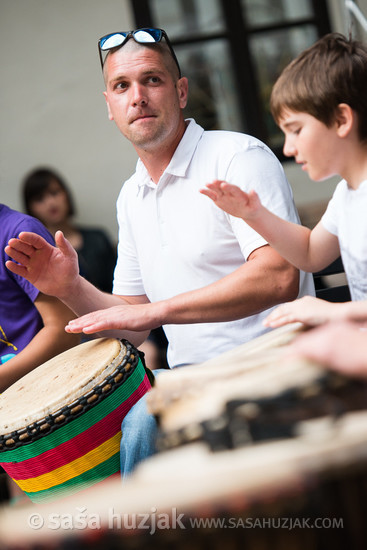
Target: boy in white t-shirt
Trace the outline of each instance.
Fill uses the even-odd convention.
[[[271,246],[296,267],[307,272],[316,272],[327,266],[341,255],[348,281],[353,302],[332,303],[309,296],[279,306],[264,320],[267,326],[274,328],[297,320],[313,326],[334,320],[352,320],[360,323],[367,320],[367,83],[367,47],[363,44],[333,32],[322,38],[302,53],[286,67],[275,84],[271,95],[271,108],[273,116],[285,135],[284,154],[295,159],[309,175],[312,180],[320,181],[337,174],[344,178],[338,185],[323,217],[313,230],[286,221],[273,214],[262,205],[255,191],[244,192],[236,186],[218,179],[200,191],[209,197],[221,208],[230,214],[242,218],[268,241]]]

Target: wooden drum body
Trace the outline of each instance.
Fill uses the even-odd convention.
[[[0,464],[32,501],[39,502],[74,493],[119,472],[120,468],[119,456],[122,420],[129,410],[151,387],[147,372],[136,349],[129,342],[106,338],[86,342],[59,355],[35,369],[13,385],[0,396]]]

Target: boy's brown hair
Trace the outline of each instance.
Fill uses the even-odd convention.
[[[321,38],[313,45],[304,51],[285,68],[274,85],[271,96],[270,106],[273,117],[278,124],[282,118],[286,109],[298,112],[305,112],[315,117],[329,127],[335,120],[337,108],[340,103],[347,103],[358,115],[358,131],[361,142],[367,140],[367,46],[357,40],[348,39],[340,33],[330,33]]]

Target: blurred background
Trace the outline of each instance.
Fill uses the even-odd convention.
[[[78,223],[103,227],[113,240],[117,241],[115,202],[123,181],[134,171],[137,158],[134,149],[119,133],[113,122],[109,122],[102,92],[104,88],[97,50],[97,41],[103,34],[145,26],[163,27],[171,38],[183,71],[190,81],[190,100],[186,112],[206,128],[234,130],[252,134],[266,142],[282,161],[304,222],[313,216],[318,219],[338,180],[314,183],[292,162],[282,158],[282,135],[274,124],[268,109],[268,101],[272,85],[284,66],[301,51],[328,32],[337,31],[366,40],[367,33],[359,14],[367,14],[367,0],[348,2],[341,0],[51,0],[0,0],[0,55],[2,82],[0,97],[0,201],[22,211],[21,183],[26,173],[38,166],[49,166],[62,173],[70,186],[78,206]]]

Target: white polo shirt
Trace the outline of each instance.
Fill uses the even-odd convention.
[[[246,190],[255,189],[264,205],[283,218],[294,222],[298,221],[290,187],[286,179],[281,165],[269,148],[257,139],[240,133],[224,131],[205,131],[191,119],[185,133],[168,166],[157,184],[153,183],[142,162],[138,161],[135,174],[123,185],[117,203],[119,230],[118,260],[115,272],[113,293],[119,295],[146,295],[152,303],[181,293],[209,285],[240,267],[254,250],[264,245],[266,241],[242,220],[231,216],[221,210],[207,197],[199,193],[199,188],[216,179],[226,180]],[[237,346],[265,332],[261,321],[271,310],[232,322],[204,323],[181,325],[165,325],[164,329],[169,342],[168,362],[171,367],[202,362]],[[301,273],[300,296],[314,293],[312,276]]]

